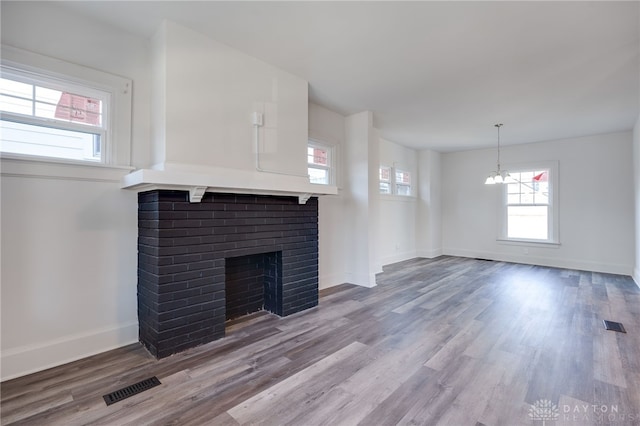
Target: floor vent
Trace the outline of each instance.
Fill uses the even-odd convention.
[[[107,406],[115,403],[147,390],[152,388],[161,384],[161,382],[155,376],[118,390],[103,396]]]
[[[616,331],[617,332],[626,333],[626,331],[622,323],[604,320],[603,319],[604,326],[606,330]]]

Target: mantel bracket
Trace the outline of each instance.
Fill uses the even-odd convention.
[[[311,198],[312,194],[310,193],[304,193],[298,195],[298,200],[299,204],[306,204],[307,201]]]
[[[189,188],[189,199],[191,203],[200,203],[206,191],[207,187],[201,186],[197,186]]]

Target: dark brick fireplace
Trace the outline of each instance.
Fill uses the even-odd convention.
[[[299,204],[296,197],[206,193],[200,203],[190,203],[188,191],[155,190],[139,194],[138,233],[138,312],[140,340],[154,356],[161,358],[225,336],[225,320],[263,309],[285,316],[316,306],[318,302],[318,199],[312,196],[305,204]]]

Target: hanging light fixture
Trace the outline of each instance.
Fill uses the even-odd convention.
[[[497,158],[497,169],[491,172],[487,178],[484,184],[508,183],[512,181],[510,174],[505,170],[501,170],[500,163],[500,129],[504,124],[494,124],[498,131],[498,139]]]

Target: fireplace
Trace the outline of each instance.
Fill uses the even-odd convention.
[[[313,196],[304,204],[299,204],[298,197],[236,194],[205,193],[200,203],[190,203],[188,191],[154,190],[138,194],[138,312],[140,340],[154,356],[161,358],[225,336],[225,320],[262,309],[285,316],[316,306],[318,302],[318,201]]]

